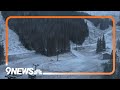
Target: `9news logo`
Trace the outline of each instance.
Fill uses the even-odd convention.
[[[42,75],[44,73],[39,69],[34,70],[33,68],[15,68],[7,67],[5,70],[8,76],[9,75],[29,75],[27,74],[32,75]]]

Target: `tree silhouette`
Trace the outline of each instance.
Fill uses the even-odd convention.
[[[2,43],[0,46],[0,64],[3,64],[4,62],[4,47]]]
[[[97,43],[96,49],[96,53],[98,53],[106,50],[106,44],[105,39],[103,34],[102,40],[101,38],[98,38]]]
[[[106,49],[106,44],[104,35],[103,34],[102,41],[102,48],[104,52]]]

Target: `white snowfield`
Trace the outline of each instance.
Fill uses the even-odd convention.
[[[86,12],[91,15],[102,16],[113,16],[115,19],[117,24],[118,21],[120,21],[120,11],[83,11],[81,12]],[[80,12],[79,10],[78,12]]]
[[[105,35],[107,50],[106,52],[111,53],[112,49],[112,27],[109,27],[108,29],[101,31],[98,27],[94,27],[92,23],[87,20],[88,25],[89,29],[89,36],[82,45],[78,46],[78,50],[77,51],[74,49],[76,46],[74,43],[70,42],[71,47],[70,52],[58,55],[59,58],[57,62],[57,56],[48,57],[40,54],[35,54],[34,51],[31,51],[27,50],[24,48],[19,40],[19,38],[15,32],[11,30],[9,30],[9,55],[13,56],[13,60],[9,61],[8,67],[21,68],[29,68],[33,66],[33,64],[39,64],[38,68],[44,71],[51,72],[102,72],[103,70],[102,62],[103,63],[108,62],[108,60],[102,60],[101,54],[96,54],[96,42],[98,38],[103,36],[103,34]],[[37,76],[38,79],[76,79],[91,79],[102,78],[101,76],[83,75],[76,75],[78,76],[72,75],[51,75],[45,75],[41,76]],[[6,66],[4,65],[0,65],[0,79],[6,79],[5,77],[6,73],[5,70]],[[24,76],[22,76],[17,79],[25,79],[29,77],[22,75]],[[120,34],[119,28],[118,27],[117,32]],[[2,37],[5,38],[4,31]],[[28,55],[24,56],[26,55],[23,53],[28,53]],[[4,42],[5,44],[5,39]],[[18,58],[19,57],[21,58]]]
[[[32,51],[30,51],[24,48],[24,47],[19,40],[19,37],[18,36],[13,30],[9,29],[8,32],[8,39],[9,37],[8,43],[9,45],[8,50],[9,48],[8,53],[10,55],[12,55],[24,53],[29,53]],[[2,36],[2,42],[3,40],[4,47],[5,49],[5,43],[6,45],[5,38],[5,21],[4,21],[2,16],[0,11],[0,33]],[[32,53],[33,52],[34,52],[33,50]]]

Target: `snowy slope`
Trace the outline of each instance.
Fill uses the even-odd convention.
[[[108,51],[106,52],[111,52],[112,48],[112,27],[109,27],[108,29],[101,31],[98,27],[94,27],[94,26],[90,21],[86,20],[89,28],[90,35],[81,46],[77,46],[81,49],[77,51],[74,49],[76,46],[75,44],[71,42],[71,52],[59,55],[59,61],[57,61],[57,57],[56,56],[48,57],[38,54],[34,54],[27,58],[19,59],[18,60],[9,62],[8,66],[13,67],[21,67],[25,68],[32,67],[32,64],[39,64],[39,67],[37,67],[43,70],[43,71],[52,72],[87,72],[85,71],[94,72],[92,71],[96,72],[103,71],[103,66],[102,68],[101,64],[108,61],[109,60],[101,60],[101,55],[95,53],[96,47],[96,42],[98,37],[102,37],[103,34],[105,34],[105,37],[108,49],[107,49]],[[9,44],[10,42],[9,49],[9,54],[15,54],[16,52],[19,53],[30,52],[24,48],[19,41],[19,39],[17,35],[11,30],[9,30]],[[55,76],[44,76],[41,78],[53,78],[51,79],[58,78],[74,78],[78,79],[79,78],[81,79],[85,78],[89,78],[90,80],[91,76],[84,76],[80,75],[76,76],[58,76],[53,75]],[[6,67],[5,65],[1,65],[0,68],[0,78],[5,78],[5,73],[4,71]],[[93,78],[102,78],[99,76],[94,76]],[[22,78],[27,78],[27,76],[23,76],[25,77],[19,77]],[[117,31],[119,32],[119,27],[117,27],[118,29]],[[38,77],[36,78],[40,78],[42,77]],[[4,39],[4,34],[3,37]]]
[[[25,59],[20,59],[15,61],[9,62],[8,66],[13,67],[23,67],[25,68],[32,67],[32,64],[39,64],[39,68],[44,71],[51,72],[94,72],[102,72],[103,70],[103,66],[102,68],[101,64],[108,61],[106,60],[102,60],[98,57],[100,57],[99,53],[98,56],[95,52],[96,46],[96,41],[98,36],[102,36],[103,33],[108,33],[104,35],[108,42],[108,39],[106,38],[110,37],[111,30],[109,29],[104,32],[103,32],[97,28],[93,26],[91,22],[87,21],[90,29],[90,39],[94,41],[89,43],[89,39],[86,39],[85,43],[81,46],[77,46],[80,47],[84,48],[78,51],[74,50],[75,46],[72,42],[71,45],[71,52],[59,55],[59,61],[57,61],[57,57],[56,56],[48,57],[38,54],[35,54],[31,56],[33,57],[23,58]],[[64,76],[58,77],[56,75],[56,78],[87,78],[91,78],[91,76],[66,76],[68,77]],[[5,74],[4,70],[6,66],[2,65],[0,67],[0,72],[2,72],[2,74],[0,74],[0,78],[4,78]],[[49,78],[52,76],[43,76],[43,78]],[[94,30],[99,30],[97,31],[96,32],[94,37],[93,33],[94,34]],[[23,76],[20,78],[27,78],[27,76]],[[96,78],[96,76],[95,76],[92,78]],[[55,75],[54,77],[51,78],[55,78]],[[40,78],[39,76],[38,78]],[[100,78],[99,76],[98,78]]]
[[[115,18],[116,22],[120,21],[120,11],[83,11],[81,12],[86,12],[91,15],[104,16],[113,16]],[[77,11],[80,12],[82,11]]]
[[[9,35],[8,35],[9,37],[9,41],[8,45],[9,43],[8,54],[10,55],[19,54],[26,53],[30,53],[35,51],[30,51],[24,48],[24,47],[19,40],[19,38],[17,34],[12,30],[9,29]],[[0,12],[0,33],[2,36],[1,35],[4,45],[4,49],[5,47],[5,23],[1,14]]]
[[[9,50],[9,52],[8,50],[9,55],[20,54],[25,53],[29,53],[32,52],[28,50],[24,48],[24,47],[20,41],[19,42],[19,37],[18,36],[14,31],[9,29],[9,42],[8,40],[9,48],[8,46]],[[3,38],[5,38],[5,32],[3,32]],[[5,39],[4,41],[4,47],[5,45]]]
[[[19,38],[14,31],[10,30],[9,31],[9,55],[17,54],[24,53],[29,53],[30,51],[25,49],[22,45],[20,41],[19,42]],[[95,37],[99,37],[97,36],[101,37],[102,33],[106,33],[107,30],[103,31],[100,30],[94,26],[93,25],[90,21],[87,20],[90,31],[90,35],[88,39],[86,40],[84,44],[91,43],[91,44],[96,42],[97,38]],[[117,12],[109,11],[84,11],[92,15],[114,15],[116,18],[117,21],[118,19],[119,12],[115,11]],[[5,44],[5,27],[4,23],[5,23],[2,17],[1,12],[0,14],[0,32],[2,35],[2,40],[4,40],[4,46]],[[111,40],[109,36],[111,35],[106,36],[106,37],[108,41],[112,41]],[[111,28],[112,27],[108,28],[111,29]],[[33,50],[32,52],[34,52]]]
[[[90,33],[90,38],[92,42],[95,40],[97,40],[97,38],[93,35],[93,30],[97,30],[97,32],[95,32],[95,34],[96,35],[98,35],[100,37],[98,34],[96,34],[97,33],[105,33],[105,37],[107,44],[108,48],[112,48],[112,44],[111,46],[112,40],[112,31],[111,33],[112,27],[110,26],[107,30],[103,31],[103,32],[98,29],[99,28],[94,27],[90,21],[86,21],[88,22],[88,24],[90,31],[91,35]],[[117,24],[118,21],[120,21],[120,11],[83,11],[86,12],[91,15],[104,16],[113,16],[115,19]],[[116,40],[119,39],[120,39],[120,26],[117,26],[116,24]],[[87,40],[89,39],[85,40],[88,42]],[[79,10],[78,12],[80,12]],[[95,37],[96,39],[94,39]],[[110,31],[107,31],[108,30]]]
[[[106,43],[106,47],[111,49],[109,49],[110,53],[112,49],[112,28],[110,25],[109,28],[105,30],[101,30],[97,27],[94,26],[93,23],[92,24],[89,20],[85,20],[87,21],[87,24],[89,28],[89,37],[87,38],[86,39],[84,43],[82,44],[86,46],[90,46],[94,47],[95,50],[96,48],[96,43],[98,38],[102,38],[103,34],[105,37]]]

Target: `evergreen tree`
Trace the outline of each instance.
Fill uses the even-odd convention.
[[[103,35],[102,39],[100,38],[98,38],[97,42],[96,53],[98,53],[106,50],[106,45],[104,35]]]
[[[104,72],[111,72],[112,71],[113,61],[112,63],[113,55],[113,49],[110,56],[110,60],[102,66],[104,66]],[[108,76],[110,75],[106,75],[102,77],[105,79],[112,79],[113,76],[112,75]]]
[[[2,43],[0,46],[0,64],[3,64],[4,62],[4,48]]]
[[[106,49],[106,44],[104,35],[103,34],[102,41],[102,48],[104,52]]]
[[[101,52],[103,47],[102,46],[102,41],[100,37],[99,44],[99,52]]]
[[[113,59],[113,49],[110,56],[110,59]]]
[[[98,38],[97,42],[97,46],[96,51],[98,53],[102,51],[102,43],[101,38]]]
[[[112,64],[113,60],[113,49],[110,56],[110,61]],[[117,61],[117,52],[115,52],[115,58]]]
[[[120,49],[120,40],[118,38],[117,43],[117,45],[116,46],[119,51]]]
[[[115,72],[111,75],[106,75],[102,77],[105,79],[120,79],[120,62],[116,62],[116,67],[117,65]],[[113,49],[111,53],[110,61],[107,62],[109,63],[105,63],[104,66],[104,72],[111,72],[113,67],[113,61],[112,63],[113,59]],[[117,56],[116,58],[117,54],[116,52],[115,58],[117,61]]]
[[[99,37],[97,41],[96,53],[99,53],[100,52],[100,48],[99,41],[100,43]]]

